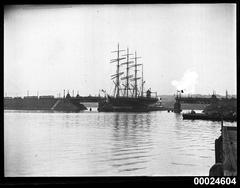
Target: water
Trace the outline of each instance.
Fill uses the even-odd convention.
[[[219,137],[220,133],[220,122],[182,120],[181,115],[164,111],[159,111],[147,113],[98,113],[93,106],[93,110],[79,113],[53,113],[26,111],[4,111],[4,144],[5,176],[9,177],[36,176],[111,176],[133,175],[136,176],[140,175],[153,176],[199,176],[208,175],[210,167],[215,163],[215,156],[214,145],[215,139]],[[231,125],[236,126],[236,123],[223,123],[226,125]]]

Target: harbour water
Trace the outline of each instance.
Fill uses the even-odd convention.
[[[158,111],[147,113],[98,113],[96,108],[92,107],[92,111],[88,111],[77,113],[54,113],[34,111],[4,111],[4,168],[6,177],[41,176],[123,176],[128,175],[139,176],[198,176],[209,175],[209,169],[215,162],[215,157],[214,140],[220,136],[220,122],[183,120],[181,115],[164,111]],[[236,126],[236,123],[224,122],[225,125]]]

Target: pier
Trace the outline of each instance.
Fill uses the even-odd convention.
[[[219,138],[215,140],[215,163],[211,168],[209,172],[209,176],[237,176],[237,127],[223,126],[222,124],[221,135]]]

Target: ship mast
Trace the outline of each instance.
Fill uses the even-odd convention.
[[[137,59],[142,57],[137,57],[137,54],[135,50],[135,57],[130,59],[134,59],[135,60],[135,64],[130,67],[134,67],[136,69],[134,71],[135,75],[133,79],[132,79],[134,82],[134,86],[133,84],[134,89],[133,90],[133,95],[134,93],[136,99],[138,92],[138,84],[137,80],[141,78],[142,77],[137,77],[137,71],[140,71],[138,70],[137,70],[137,66],[143,65],[141,64],[137,64]]]
[[[129,78],[130,78],[134,75],[129,75],[129,69],[130,69],[129,65],[130,63],[134,63],[134,61],[129,61],[129,55],[133,55],[134,54],[129,54],[129,50],[127,47],[127,54],[123,55],[124,56],[128,57],[127,58],[127,62],[121,64],[121,65],[126,64],[127,65],[126,68],[126,77],[120,78],[122,79],[126,79],[125,92],[126,90],[127,98],[128,96],[128,92],[130,88],[129,87]]]
[[[129,50],[127,47],[127,63],[128,61],[126,70],[127,72],[126,71],[127,75],[127,78],[126,83],[127,81],[126,85],[127,89],[127,97],[128,97],[129,83]]]
[[[138,86],[137,85],[137,79],[140,79],[138,78],[137,77],[137,70],[138,72],[137,67],[138,66],[142,64],[137,64],[137,59],[142,57],[137,57],[137,54],[135,50],[135,66],[134,64],[135,68],[135,78],[134,79],[135,83],[135,87],[134,85],[135,89],[134,87],[135,91],[135,97],[137,97]]]
[[[134,87],[135,91],[135,97],[137,97],[137,61],[136,50],[135,53],[135,81],[134,79],[135,83],[135,89]]]
[[[143,89],[144,85],[143,74],[143,63],[142,65],[142,88],[141,95],[143,98],[143,94],[144,88]]]
[[[124,50],[119,50],[119,44],[118,42],[118,47],[117,51],[112,51],[112,53],[118,52],[117,53],[117,59],[111,59],[110,63],[117,62],[117,67],[116,74],[112,75],[112,76],[111,80],[112,79],[116,78],[116,80],[114,92],[114,97],[115,95],[116,92],[116,97],[119,97],[120,83],[120,81],[119,76],[124,73],[121,73],[119,72],[120,68],[119,70],[120,64],[120,60],[126,59],[124,58],[119,58],[120,52],[122,51],[126,51]]]

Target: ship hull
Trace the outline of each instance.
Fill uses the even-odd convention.
[[[98,107],[98,111],[101,112],[147,112],[151,111],[151,107],[150,109],[149,105],[156,103],[158,99],[154,98],[140,97],[136,98],[126,97],[120,97],[116,98],[112,97],[107,97],[109,98],[105,101],[100,101]]]

